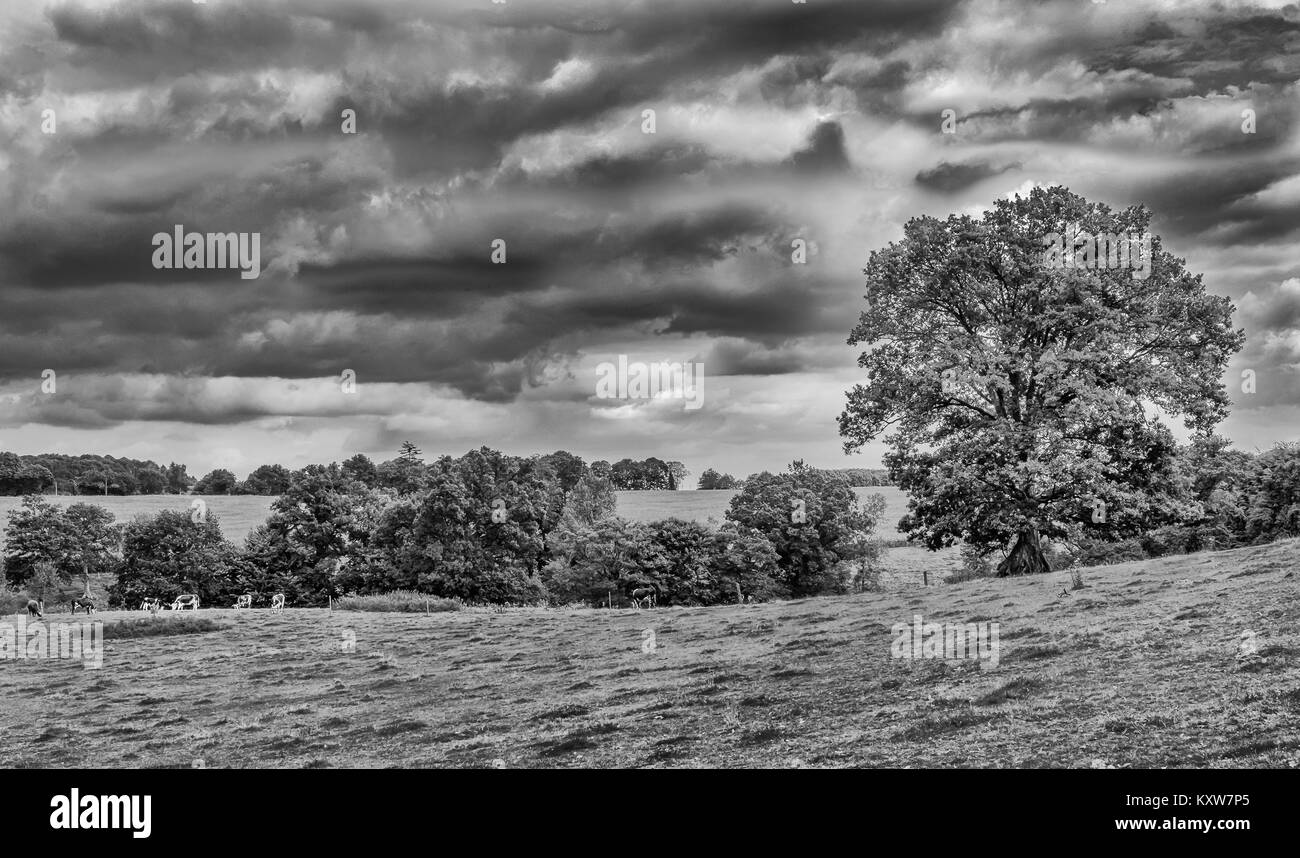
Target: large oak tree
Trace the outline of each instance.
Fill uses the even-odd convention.
[[[1075,223],[1086,233],[1140,236],[1149,231],[1151,213],[1141,206],[1116,211],[1054,186],[998,202],[981,216],[918,217],[906,223],[903,239],[871,254],[866,273],[868,305],[848,342],[867,347],[858,360],[868,379],[851,390],[839,426],[849,452],[882,435],[891,450],[884,459],[895,482],[913,496],[901,525],[911,538],[935,550],[961,540],[981,548],[1011,547],[997,569],[1000,575],[1048,571],[1040,538],[1058,538],[1080,528],[1101,539],[1128,536],[1177,513],[1174,441],[1163,419],[1177,416],[1196,432],[1207,432],[1226,415],[1228,401],[1222,382],[1228,357],[1242,346],[1243,333],[1232,328],[1230,300],[1207,294],[1200,275],[1193,275],[1152,236],[1150,270],[1144,279],[1131,267],[1064,267],[1044,254],[1051,234],[1067,235]]]

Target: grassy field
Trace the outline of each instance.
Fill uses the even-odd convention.
[[[273,498],[262,496],[209,496],[147,495],[131,496],[62,495],[46,497],[50,501],[64,506],[79,502],[93,504],[107,509],[122,524],[141,514],[151,515],[163,510],[189,511],[194,500],[201,499],[206,503],[209,513],[218,517],[222,531],[226,538],[241,546],[248,532],[266,520]],[[8,512],[21,507],[22,498],[16,497],[0,496],[0,538],[8,524]]]
[[[787,767],[910,766],[931,767],[1300,767],[1300,583],[1295,576],[1300,540],[1267,546],[1086,569],[1086,588],[1064,596],[1065,573],[1019,580],[982,579],[961,584],[753,606],[631,611],[517,609],[419,615],[203,610],[212,632],[108,639],[103,669],[90,671],[69,662],[0,661],[0,766],[225,767]],[[969,660],[891,658],[892,626],[920,613],[927,622],[997,622],[1000,630],[1000,663],[990,671]]]

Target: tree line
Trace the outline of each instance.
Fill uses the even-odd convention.
[[[282,494],[288,487],[293,472],[279,464],[261,465],[241,480],[229,469],[217,468],[197,479],[188,475],[186,466],[172,463],[164,467],[154,462],[95,455],[70,456],[55,454],[24,456],[0,451],[0,495],[11,496],[45,493],[80,495],[139,495],[156,494],[251,495],[272,496]],[[590,469],[608,479],[615,490],[679,490],[689,472],[682,463],[650,457],[643,460],[623,459],[613,463],[601,460],[590,463]],[[406,474],[410,458],[402,456],[377,464],[361,453],[342,463],[351,475],[370,486],[409,490]],[[577,457],[563,450],[550,455],[551,461]]]
[[[186,473],[186,466],[174,463],[165,466],[149,461],[88,454],[75,456],[56,454],[20,456],[11,452],[0,452],[0,495],[13,496],[50,492],[58,494],[88,495],[182,494],[188,492],[195,480]]]
[[[385,481],[354,457],[344,464],[312,465],[292,473],[266,520],[238,547],[222,537],[218,515],[168,510],[120,524],[103,509],[82,503],[64,509],[32,494],[11,514],[4,551],[4,575],[9,587],[35,589],[98,572],[114,572],[110,606],[134,606],[148,596],[169,600],[182,593],[198,593],[205,604],[221,604],[243,593],[285,593],[291,605],[324,605],[330,598],[411,590],[470,603],[626,605],[632,588],[655,586],[662,604],[709,605],[745,597],[762,600],[844,591],[879,555],[871,535],[885,506],[879,495],[862,504],[844,479],[795,462],[786,472],[751,475],[719,525],[671,519],[645,524],[618,517],[611,470],[564,452],[520,458],[485,448],[426,464],[409,444]]]

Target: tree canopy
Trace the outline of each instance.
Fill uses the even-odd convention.
[[[1162,418],[1179,417],[1196,432],[1207,432],[1226,415],[1228,399],[1221,380],[1229,357],[1242,346],[1243,333],[1232,328],[1230,300],[1207,294],[1203,281],[1151,236],[1148,272],[1118,266],[1070,267],[1049,264],[1043,248],[1074,225],[1093,235],[1149,236],[1151,213],[1139,205],[1118,212],[1056,186],[998,202],[982,216],[917,217],[906,224],[903,239],[871,254],[866,270],[866,308],[847,342],[867,347],[858,360],[868,379],[851,389],[839,423],[847,452],[883,435],[891,450],[884,460],[895,483],[913,496],[901,525],[911,538],[935,549],[962,540],[977,547],[1012,546],[998,574],[1048,571],[1039,537],[1061,537],[1079,526],[1091,534],[1117,537],[1175,514],[1174,441]]]

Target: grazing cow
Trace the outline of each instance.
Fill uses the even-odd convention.
[[[95,605],[93,600],[83,596],[72,601],[72,612],[75,616],[78,608],[84,608],[88,616],[95,611]]]
[[[274,595],[271,601],[271,610],[274,612],[282,612],[285,604],[285,596],[282,592]]]
[[[39,619],[43,619],[42,605],[36,600],[32,599],[27,602],[27,608],[28,616]]]
[[[186,609],[195,610],[199,608],[200,601],[197,594],[183,594],[178,596],[171,606],[173,611]]]
[[[252,604],[253,597],[252,594],[245,594],[238,597],[237,601],[233,607],[236,609],[250,609]]]
[[[636,588],[631,592],[631,596],[634,606],[638,608],[649,607],[656,607],[657,587],[656,586]]]
[[[148,611],[151,613],[155,613],[162,608],[161,600],[157,598],[150,599],[146,598],[142,603],[140,607],[140,611]]]

